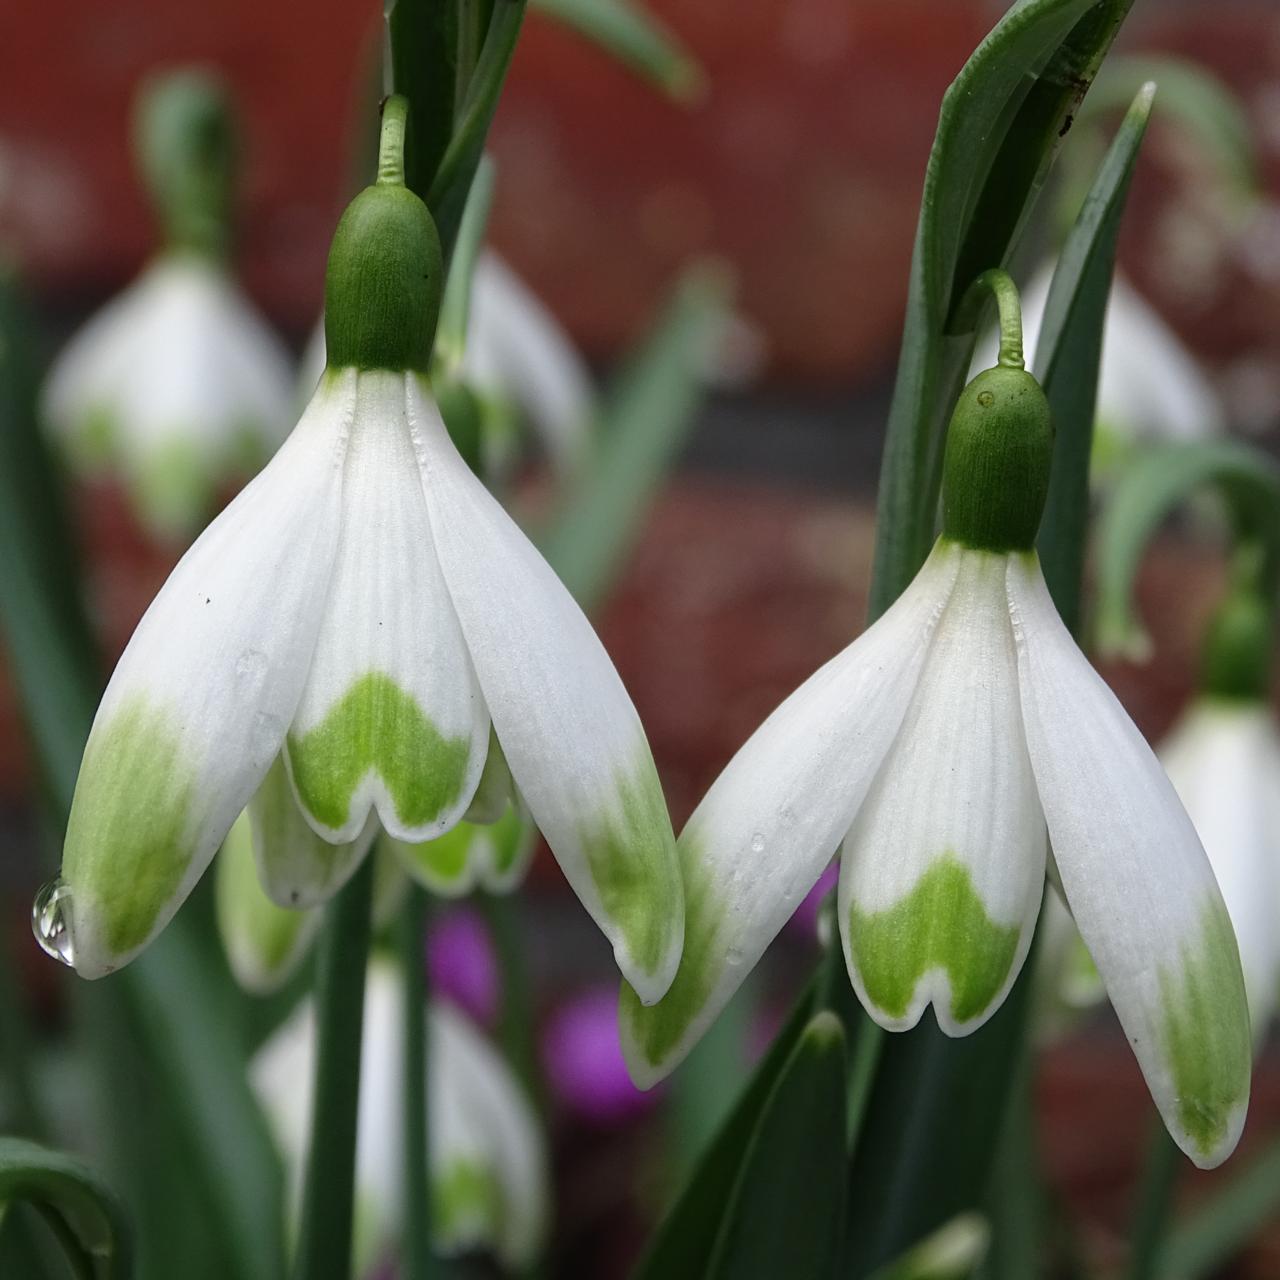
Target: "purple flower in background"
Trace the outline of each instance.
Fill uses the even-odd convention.
[[[458,1007],[480,1025],[491,1028],[496,1022],[499,1010],[501,985],[496,959],[486,926],[478,912],[467,908],[458,908],[442,914],[433,921],[427,944],[427,964],[432,993]]]
[[[651,1108],[655,1100],[654,1092],[641,1092],[631,1082],[622,1053],[617,1026],[617,987],[611,984],[592,987],[562,1004],[550,1018],[543,1033],[543,1057],[547,1076],[559,1100],[572,1112],[592,1122],[605,1125],[618,1124]]]
[[[796,934],[812,940],[817,939],[818,933],[818,917],[821,906],[829,893],[836,887],[839,869],[839,861],[833,861],[821,875],[816,883],[800,902],[789,922],[790,929]]]

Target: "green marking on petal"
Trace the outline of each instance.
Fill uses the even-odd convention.
[[[140,695],[125,700],[112,718],[92,731],[80,769],[68,825],[62,875],[74,895],[75,920],[83,921],[90,912],[96,929],[109,951],[120,956],[138,949],[149,939],[162,912],[177,894],[193,856],[195,773],[173,720],[167,712]]]
[[[450,887],[470,878],[466,874],[476,841],[481,837],[482,828],[468,822],[460,822],[440,837],[424,842],[412,843],[386,837],[387,842],[410,874],[436,891],[447,892]]]
[[[621,986],[619,1018],[628,1026],[633,1043],[651,1066],[659,1068],[676,1048],[688,1029],[705,1005],[726,966],[727,958],[721,940],[722,914],[712,880],[702,869],[702,852],[694,834],[687,828],[678,842],[684,885],[685,917],[684,943],[680,964],[671,987],[657,1004],[646,1007],[628,984]]]
[[[1201,1155],[1209,1156],[1225,1137],[1234,1114],[1247,1100],[1251,1070],[1252,1044],[1245,993],[1235,936],[1226,908],[1215,894],[1204,911],[1199,936],[1181,950],[1182,968],[1176,973],[1163,968],[1160,975],[1162,1041],[1169,1061],[1177,1099],[1177,1119]]]
[[[536,835],[536,830],[531,821],[513,804],[498,820],[487,828],[491,845],[494,874],[500,878],[507,876],[523,859]]]
[[[488,1169],[471,1160],[454,1159],[431,1178],[432,1210],[434,1231],[442,1240],[455,1248],[462,1248],[480,1241],[492,1241],[497,1239],[504,1208],[504,1199],[502,1189],[495,1175]]]
[[[882,912],[861,912],[855,904],[850,911],[850,947],[869,1000],[888,1015],[897,1019],[906,1015],[919,980],[931,970],[944,969],[950,980],[950,1014],[956,1023],[970,1022],[987,1010],[1005,985],[1018,948],[1021,926],[1001,926],[991,921],[974,887],[969,870],[952,853],[935,860],[908,895]]]
[[[179,537],[200,526],[214,504],[216,487],[220,477],[215,474],[208,460],[189,438],[176,432],[171,439],[150,449],[132,470],[128,480],[130,496],[139,519],[147,528],[167,537]]]
[[[323,721],[303,735],[288,735],[288,748],[292,777],[299,799],[320,824],[336,831],[348,822],[352,797],[359,785],[371,772],[380,777],[391,797],[398,820],[411,828],[431,822],[459,800],[466,778],[471,746],[467,736],[445,738],[409,694],[404,693],[388,675],[372,672],[360,677],[333,707]]]
[[[639,766],[630,774],[616,777],[616,802],[603,804],[597,822],[580,828],[579,837],[605,911],[618,928],[634,963],[647,973],[657,972],[668,954],[681,894],[674,836],[660,782],[646,748]]]

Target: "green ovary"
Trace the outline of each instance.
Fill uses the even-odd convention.
[[[1177,1116],[1185,1132],[1202,1155],[1210,1155],[1226,1135],[1232,1116],[1247,1100],[1251,1067],[1251,1040],[1243,982],[1233,928],[1224,905],[1215,895],[1203,913],[1199,937],[1183,950],[1181,971],[1160,970],[1162,1044],[1170,1064],[1177,1101]]]
[[[656,972],[668,953],[681,895],[674,839],[657,772],[647,754],[631,775],[617,777],[616,802],[604,805],[597,821],[580,829],[579,836],[597,890],[608,917],[616,924],[635,964],[647,973]]]
[[[301,736],[290,733],[287,744],[293,780],[299,799],[320,824],[337,831],[349,822],[351,800],[361,781],[375,773],[385,785],[400,823],[414,828],[431,822],[460,799],[471,753],[468,737],[445,738],[412,698],[383,673],[369,673],[358,679],[318,725]]]
[[[197,780],[170,715],[141,695],[125,700],[110,721],[95,728],[85,750],[68,825],[62,875],[73,894],[73,929],[91,919],[93,928],[110,953],[121,957],[141,947],[150,937],[162,912],[178,892],[193,855],[194,822],[192,812]]]
[[[950,1014],[958,1025],[973,1020],[988,1009],[1007,981],[1022,931],[1019,925],[1001,926],[992,921],[974,887],[969,870],[951,853],[935,861],[907,897],[881,912],[861,912],[855,904],[850,911],[850,948],[869,1000],[892,1018],[905,1017],[920,979],[932,970],[945,970],[950,982]]]
[[[695,837],[687,830],[678,843],[684,882],[685,918],[684,946],[675,979],[666,994],[656,1005],[645,1007],[628,984],[622,985],[619,1016],[629,1029],[632,1040],[650,1066],[660,1066],[678,1046],[693,1021],[706,1004],[726,965],[725,949],[721,943],[722,914],[710,879],[702,870],[702,851]]]

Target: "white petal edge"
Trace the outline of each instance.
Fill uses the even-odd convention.
[[[164,926],[198,879],[275,758],[297,705],[313,651],[337,542],[342,467],[353,399],[343,383],[319,391],[285,445],[185,554],[144,616],[115,669],[94,720],[72,807],[64,856],[64,876],[71,890],[76,968],[84,976],[100,976],[124,964]],[[155,786],[180,809],[181,848],[170,852],[181,868],[160,868],[154,856],[137,865],[145,828],[129,807],[130,794]],[[164,900],[145,907],[151,923],[139,937],[136,917],[127,937],[111,943],[103,909],[136,914],[143,883]]]
[[[685,876],[688,923],[683,966],[667,998],[651,1009],[639,1008],[624,990],[620,1011],[620,1038],[631,1075],[638,1087],[647,1089],[675,1068],[714,1020],[829,863],[848,830],[907,711],[938,622],[945,610],[959,567],[959,553],[940,542],[906,592],[869,630],[815,673],[766,719],[728,764],[690,818],[678,841]]]
[[[678,963],[683,936],[682,890],[669,820],[643,727],[621,679],[587,619],[548,564],[457,454],[428,390],[410,378],[410,416],[441,566],[513,781],[575,892],[612,944],[619,969],[645,1000],[657,1000],[669,985]],[[623,889],[607,904],[602,887],[611,873]],[[606,868],[601,851],[616,848]]]
[[[1227,920],[1219,889],[1193,827],[1150,747],[1066,630],[1054,606],[1034,556],[1015,559],[1008,577],[1010,610],[1018,647],[1020,688],[1027,745],[1066,898],[1170,1134],[1200,1168],[1217,1166],[1234,1149],[1244,1122],[1249,1090],[1250,1036],[1243,984],[1228,925],[1223,939],[1218,922]],[[1196,1059],[1194,1070],[1210,1069],[1212,1098],[1190,1097],[1187,1067],[1176,1062],[1175,1031],[1164,993],[1171,983],[1180,991],[1191,962],[1207,954],[1212,958],[1215,995],[1209,1009],[1221,1034],[1207,1028],[1212,1062]]]

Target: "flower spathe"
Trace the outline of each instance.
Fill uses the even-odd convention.
[[[121,480],[143,525],[156,536],[171,539],[187,536],[202,523],[225,486],[263,464],[287,434],[292,412],[292,379],[289,360],[281,342],[258,315],[220,262],[190,250],[173,250],[158,256],[129,288],[88,322],[56,359],[44,392],[43,414],[60,447],[77,469],[91,476],[111,473]]]
[[[530,1264],[536,1256],[546,1232],[550,1178],[545,1143],[532,1107],[510,1067],[466,1017],[445,1003],[434,1003],[428,1009],[428,1151],[432,1202],[420,1210],[431,1215],[436,1249],[452,1254],[487,1246],[511,1269]],[[365,1275],[391,1255],[403,1237],[403,1066],[404,1060],[403,977],[395,965],[375,959],[367,971],[363,1021],[355,1180],[356,1208],[353,1275]],[[250,1064],[251,1077],[283,1157],[294,1203],[299,1197],[308,1148],[316,1047],[316,1010],[309,1000],[273,1036]]]
[[[980,1027],[1001,1005],[1025,959],[1041,903],[1050,844],[1062,886],[1167,1126],[1196,1164],[1214,1166],[1233,1149],[1243,1123],[1249,1088],[1249,1038],[1238,955],[1221,895],[1192,826],[1148,745],[1067,632],[1050,597],[1032,546],[1043,500],[1051,438],[1042,396],[1028,375],[1002,368],[979,376],[966,390],[948,436],[943,534],[914,581],[885,615],[788,698],[741,748],[697,808],[678,840],[686,884],[686,942],[681,967],[665,999],[647,1010],[623,990],[623,1043],[636,1082],[649,1085],[672,1069],[716,1015],[837,851],[841,857],[837,918],[850,980],[871,1017],[891,1031],[912,1027],[930,1004],[943,1031],[960,1036]]]
[[[431,335],[430,292],[438,288],[439,250],[426,208],[400,184],[381,182],[355,198],[336,234],[326,284],[330,366],[293,433],[263,472],[227,507],[184,557],[142,620],[107,688],[86,747],[66,835],[60,904],[76,969],[93,978],[120,966],[155,937],[197,880],[243,808],[254,800],[261,827],[275,830],[258,862],[268,891],[285,905],[309,905],[334,892],[354,871],[380,826],[397,841],[417,845],[449,831],[473,805],[495,734],[515,789],[579,896],[610,940],[623,975],[650,1001],[672,980],[683,937],[682,892],[669,819],[643,729],[616,671],[587,620],[541,556],[462,460],[449,437],[425,376]]]

